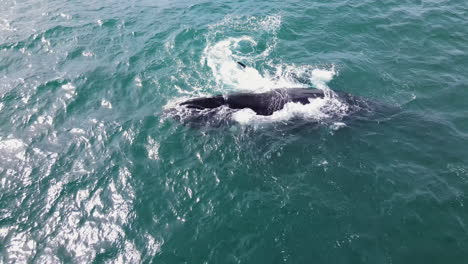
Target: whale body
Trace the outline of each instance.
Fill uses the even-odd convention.
[[[236,93],[225,95],[218,95],[211,97],[205,97],[190,99],[179,104],[189,109],[204,110],[211,109],[215,109],[219,107],[225,106],[231,109],[243,109],[247,108],[253,110],[257,115],[268,116],[284,108],[287,103],[299,103],[304,105],[310,103],[315,99],[325,97],[325,92],[319,89],[303,88],[286,88],[282,89],[276,89],[268,92],[260,93]],[[339,92],[333,92],[332,96],[336,96],[340,100],[352,106],[362,105],[365,101],[347,93]]]
[[[217,126],[230,121],[233,117],[237,120],[233,115],[244,109],[250,109],[259,117],[266,117],[271,116],[285,108],[286,104],[293,103],[306,106],[315,102],[315,100],[322,100],[319,104],[319,111],[318,116],[313,116],[317,113],[312,110],[311,115],[307,114],[308,109],[299,109],[298,115],[292,113],[291,117],[295,116],[302,119],[306,122],[316,122],[322,120],[339,121],[344,119],[349,120],[350,116],[360,119],[373,119],[380,117],[384,117],[391,113],[397,111],[396,107],[369,100],[362,97],[339,91],[324,90],[311,88],[281,88],[261,93],[242,92],[206,97],[200,97],[191,99],[178,103],[176,107],[170,108],[168,112],[173,118],[187,124],[209,124],[212,126]],[[285,117],[280,115],[279,118]],[[311,109],[315,109],[313,105]]]
[[[305,122],[326,120],[335,121],[346,119],[349,115],[366,118],[371,117],[376,117],[396,112],[399,108],[394,106],[373,101],[344,92],[327,89],[303,88],[278,88],[270,91],[261,93],[247,92],[240,92],[223,95],[218,95],[207,97],[200,97],[191,99],[178,103],[176,107],[171,107],[165,111],[167,113],[175,119],[187,123],[207,123],[212,125],[225,122],[232,119],[242,123],[249,120],[252,115],[256,116],[262,120],[270,121],[302,118]],[[243,62],[236,62],[243,70],[247,67]],[[283,111],[282,111],[288,104],[288,107]],[[307,83],[307,80],[300,82]],[[272,119],[267,117],[272,115]],[[245,109],[249,111],[240,111]]]

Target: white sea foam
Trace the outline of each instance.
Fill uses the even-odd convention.
[[[104,99],[102,99],[101,102],[101,106],[103,106],[105,108],[112,109],[112,104],[108,101]]]
[[[138,75],[136,78],[135,76],[134,82],[135,80],[135,85],[138,87],[142,87],[142,81],[140,77]]]
[[[65,19],[69,20],[72,19],[72,15],[64,13],[60,13],[60,16]]]
[[[251,36],[243,36],[236,38],[227,38],[205,48],[202,58],[202,63],[206,62],[210,68],[217,83],[221,89],[244,90],[248,90],[252,92],[263,92],[282,87],[300,87],[305,85],[294,80],[289,76],[283,72],[281,65],[276,66],[276,71],[273,75],[267,72],[263,74],[253,67],[242,68],[236,61],[252,61],[252,58],[247,58],[241,55],[233,53],[233,50],[237,49],[241,42],[247,42],[256,47],[257,43]],[[256,56],[264,58],[268,56],[270,51],[268,49]]]
[[[284,85],[285,86],[292,83],[284,78],[275,80],[274,76],[265,76],[253,67],[246,67],[244,70],[236,61],[240,61],[252,66],[254,62],[265,61],[276,46],[277,32],[281,26],[282,20],[281,16],[277,15],[272,16],[260,17],[252,16],[248,17],[228,16],[218,23],[214,24],[209,27],[210,30],[206,36],[207,40],[207,44],[203,52],[201,59],[201,65],[206,64],[211,70],[214,78],[217,84],[216,90],[220,92],[226,92],[226,90],[247,90],[256,92],[260,92]],[[233,31],[239,30],[251,32],[250,34],[242,36],[228,36]],[[218,35],[226,35],[226,38],[219,40]],[[258,41],[262,41],[262,45],[259,45]]]
[[[159,143],[152,138],[148,136],[148,143],[146,147],[147,152],[148,154],[148,158],[154,160],[158,160],[159,158],[159,147],[160,147]]]
[[[334,123],[330,125],[330,129],[334,130],[335,131],[340,129],[347,126],[346,125],[346,124],[342,122],[334,122]]]
[[[76,88],[73,84],[69,83],[67,83],[61,86],[61,87],[65,92],[64,94],[65,100],[68,100],[75,96],[76,94],[75,90]]]
[[[94,53],[89,51],[83,51],[82,54],[82,56],[86,57],[90,57],[94,56]]]
[[[25,159],[24,149],[26,148],[26,144],[22,141],[18,139],[12,138],[7,139],[3,140],[2,141],[0,137],[0,146],[1,154],[4,155],[4,159],[7,155],[9,156],[13,156],[21,160]]]
[[[252,109],[243,109],[234,113],[232,116],[233,120],[243,125],[253,124],[257,124],[288,121],[293,118],[298,118],[307,119],[313,121],[319,121],[336,116],[340,117],[344,115],[348,109],[348,106],[336,99],[330,98],[318,98],[314,99],[311,99],[309,104],[305,104],[291,102],[284,105],[283,109],[274,112],[272,115],[268,116],[257,115]]]

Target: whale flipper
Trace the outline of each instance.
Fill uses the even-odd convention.
[[[237,64],[239,64],[244,70],[247,66],[243,63],[238,61]]]

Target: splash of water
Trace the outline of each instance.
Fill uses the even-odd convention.
[[[299,103],[289,103],[281,110],[274,113],[270,116],[260,116],[250,109],[244,109],[233,114],[232,119],[241,124],[261,123],[283,121],[296,117],[311,119],[318,121],[329,117],[332,115],[341,115],[346,112],[347,106],[336,98],[334,93],[327,84],[337,73],[334,66],[328,69],[315,68],[308,65],[299,66],[283,64],[275,65],[270,62],[270,66],[275,69],[273,73],[267,72],[262,72],[252,67],[241,68],[236,62],[244,58],[234,53],[242,42],[248,42],[254,46],[258,43],[250,36],[243,36],[236,38],[227,38],[205,48],[203,58],[209,66],[218,85],[223,88],[228,87],[227,90],[256,92],[264,92],[273,90],[279,88],[287,88],[308,87],[307,83],[325,92],[325,97],[322,99],[315,99],[305,106]],[[266,51],[260,54],[266,57],[270,51]]]
[[[252,92],[257,93],[266,92],[280,88],[306,88],[311,86],[324,91],[324,98],[311,100],[306,106],[299,103],[287,103],[282,110],[277,111],[270,116],[260,116],[250,109],[244,109],[233,114],[231,118],[241,124],[265,123],[283,121],[296,117],[311,119],[319,121],[332,116],[342,116],[346,113],[347,105],[337,99],[334,93],[327,84],[337,75],[334,64],[327,68],[320,68],[309,65],[298,65],[273,62],[269,57],[271,53],[276,47],[277,33],[281,25],[281,16],[269,16],[264,18],[252,17],[245,19],[229,17],[220,22],[209,27],[210,31],[207,35],[207,44],[202,54],[200,63],[209,67],[216,83],[215,91],[224,94],[234,92]],[[238,36],[226,37],[220,40],[215,39],[217,35],[234,29],[247,29],[253,34]],[[263,69],[257,69],[248,65],[254,65],[255,62],[263,62],[269,70]],[[264,47],[260,47],[259,42],[262,35],[267,38]],[[241,67],[237,62],[245,62],[247,67]],[[167,105],[175,106],[175,102],[171,102]]]

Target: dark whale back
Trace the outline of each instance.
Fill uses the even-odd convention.
[[[180,103],[180,105],[183,105],[188,108],[195,109],[203,110],[206,109],[211,109],[219,107],[226,104],[225,98],[221,95],[216,95],[218,96],[210,97],[204,97],[187,100],[187,101]]]
[[[329,91],[331,94],[325,94],[323,90],[307,88],[282,88],[263,93],[234,93],[226,95],[218,95],[211,97],[204,97],[191,99],[180,103],[183,108],[172,108],[174,118],[188,124],[210,124],[210,126],[218,126],[230,122],[232,114],[241,109],[252,109],[257,115],[268,116],[273,115],[273,113],[282,109],[289,102],[299,103],[305,105],[311,103],[314,99],[325,98],[333,98],[319,110],[331,120],[373,120],[381,118],[387,118],[388,116],[398,112],[400,108],[397,106],[371,100],[344,92],[338,91]]]
[[[193,99],[180,103],[188,108],[203,110],[216,108],[224,105],[232,109],[240,109],[249,108],[259,115],[271,115],[276,111],[283,109],[284,105],[289,102],[292,102],[304,104],[309,104],[309,99],[318,98],[324,98],[324,92],[318,89],[300,88],[290,88],[286,89],[278,89],[263,93],[236,93],[223,96],[219,95],[212,97],[206,97]]]

